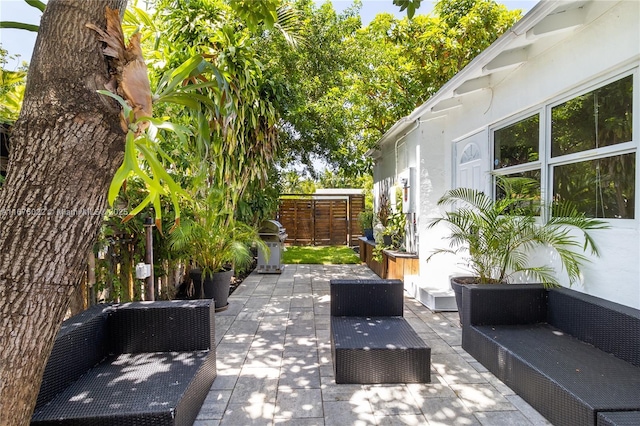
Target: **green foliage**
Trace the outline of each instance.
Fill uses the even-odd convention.
[[[400,210],[393,213],[388,218],[386,227],[382,233],[383,236],[387,236],[391,238],[391,244],[384,247],[395,250],[401,250],[404,245],[406,219],[405,214]]]
[[[24,23],[20,22],[10,21],[0,21],[0,29],[18,29],[25,30],[33,32],[38,32],[39,28],[39,26],[37,25]]]
[[[225,203],[221,200],[229,194],[212,191],[208,198],[202,202],[195,202],[192,206],[194,217],[185,219],[177,229],[170,235],[170,243],[173,250],[183,259],[192,261],[203,270],[203,274],[207,275],[222,271],[225,267],[232,267],[237,271],[241,271],[248,266],[253,258],[250,248],[254,245],[267,254],[269,250],[264,242],[260,239],[256,228],[235,220],[232,212],[222,210],[218,208]]]
[[[214,192],[224,191],[228,197],[219,200],[223,211],[236,211],[248,186],[259,187],[263,185],[272,167],[277,147],[276,126],[278,116],[272,102],[279,89],[263,77],[263,66],[257,58],[254,42],[263,29],[257,27],[259,22],[267,28],[276,27],[283,34],[295,27],[296,15],[286,7],[276,8],[278,2],[271,1],[226,3],[215,0],[192,0],[185,4],[171,0],[158,2],[155,20],[143,10],[134,6],[126,13],[123,27],[129,32],[140,32],[145,47],[150,49],[149,60],[156,113],[174,117],[171,124],[166,118],[138,120],[151,123],[150,131],[139,135],[138,124],[129,118],[130,128],[125,149],[125,160],[115,176],[109,192],[109,202],[113,202],[127,178],[134,174],[146,183],[148,194],[125,220],[140,212],[149,204],[154,204],[157,226],[161,226],[161,194],[171,197],[177,225],[180,217],[180,198],[188,198],[188,191],[196,200]],[[171,164],[182,177],[180,181],[190,187],[186,193],[167,171],[163,161]],[[115,98],[122,104],[124,117],[129,117],[132,110],[122,99],[108,92],[100,92]],[[178,153],[177,163],[167,152]],[[288,32],[289,40],[296,40],[297,35]],[[258,21],[250,21],[253,15],[259,15]],[[144,168],[138,163],[144,158]],[[270,203],[263,199],[262,204],[266,206]],[[172,131],[174,136],[168,135],[166,130]]]
[[[360,264],[359,256],[350,248],[345,246],[317,247],[312,247],[292,246],[286,248],[283,254],[283,263],[288,264]]]
[[[301,173],[293,169],[288,171],[285,171],[280,174],[280,181],[281,193],[286,194],[312,194],[316,192],[317,186],[313,180],[308,178],[302,178]]]
[[[97,242],[93,250],[100,255],[96,262],[96,288],[100,302],[123,302],[135,300],[139,300],[141,292],[134,284],[134,265],[144,260],[145,252],[143,218],[138,216],[127,222],[122,221],[123,217],[129,210],[129,204],[136,205],[144,198],[144,184],[135,179],[131,179],[126,191],[118,201],[118,208],[112,209],[106,212]],[[162,240],[158,239],[154,245],[154,251],[161,248]]]
[[[392,214],[391,205],[386,190],[382,189],[380,192],[378,203],[378,209],[376,215],[378,223],[385,227],[387,226],[389,216]]]
[[[21,69],[17,71],[11,71],[3,69],[7,62],[8,52],[0,47],[0,122],[5,123],[12,123],[17,120],[22,103],[24,93],[26,77],[26,70]]]
[[[7,21],[0,21],[0,28],[9,29],[18,29],[25,30],[33,32],[38,32],[40,26],[36,25],[19,22]],[[46,9],[46,4],[39,0],[24,0],[28,5],[33,7],[37,9],[42,12]]]
[[[505,197],[495,201],[482,192],[467,188],[458,188],[447,191],[439,201],[439,205],[456,207],[451,211],[445,212],[443,216],[432,220],[428,227],[433,227],[442,223],[448,225],[451,231],[449,236],[450,248],[436,250],[428,259],[439,253],[462,254],[465,264],[481,283],[497,283],[508,282],[514,274],[520,273],[528,275],[547,286],[559,286],[554,269],[546,265],[530,266],[531,251],[540,247],[550,248],[556,252],[571,283],[579,279],[581,265],[590,260],[583,252],[589,250],[592,256],[598,256],[598,250],[588,231],[607,228],[606,224],[599,220],[587,218],[570,205],[560,204],[553,206],[553,216],[543,224],[538,224],[536,212],[542,209],[539,198],[512,193],[509,179],[497,177],[497,181],[505,193]],[[581,234],[583,242],[575,236],[576,232]],[[532,204],[539,206],[532,209]]]
[[[40,0],[24,0],[27,4],[37,9],[41,12],[45,12],[44,11],[46,7],[46,4]]]
[[[407,10],[407,16],[410,20],[415,15],[415,11],[420,7],[422,0],[393,0],[393,4],[400,7],[400,11]]]
[[[159,3],[158,13],[154,18],[134,5],[126,12],[123,27],[127,33],[140,32],[149,67],[156,119],[145,117],[135,122],[125,101],[109,92],[100,92],[119,101],[129,124],[123,163],[113,179],[108,200],[116,206],[127,200],[127,214],[123,222],[111,219],[102,240],[112,249],[121,251],[119,240],[109,237],[109,232],[130,236],[128,241],[140,242],[140,232],[123,230],[141,220],[136,215],[152,204],[157,227],[160,231],[166,223],[167,212],[173,209],[174,231],[169,239],[156,238],[155,251],[164,260],[193,260],[209,274],[230,264],[240,271],[253,258],[249,247],[254,244],[266,249],[254,228],[237,219],[254,224],[273,208],[271,198],[244,195],[248,186],[260,194],[275,151],[274,126],[278,118],[270,105],[272,94],[269,84],[262,79],[262,64],[257,60],[253,44],[255,35],[226,3],[219,1],[193,0],[183,5],[167,0]],[[285,31],[294,19],[288,14],[288,22],[281,25],[279,31]],[[140,133],[140,122],[150,122],[149,130]],[[264,196],[276,197],[263,191]],[[171,199],[171,207],[164,202]]]
[[[385,227],[381,234],[382,238],[380,242],[377,238],[376,241],[376,246],[373,251],[374,259],[379,262],[382,261],[382,254],[383,250],[389,250],[404,251],[406,228],[406,216],[402,211],[402,198],[400,194],[400,198],[397,202],[395,211],[392,211],[391,207],[388,201],[384,201],[385,197],[381,197],[383,202],[378,212],[378,216],[381,224]],[[385,223],[379,218],[386,215]]]
[[[162,232],[162,208],[160,195],[168,195],[172,199],[175,215],[175,223],[179,225],[180,211],[178,196],[189,196],[173,179],[169,174],[165,166],[157,157],[164,154],[165,158],[172,162],[164,153],[158,143],[156,137],[159,129],[171,130],[183,138],[189,130],[168,122],[145,117],[135,121],[132,110],[122,98],[108,91],[100,90],[101,94],[114,98],[122,105],[124,117],[129,117],[130,129],[127,133],[126,138],[124,160],[112,180],[108,193],[108,201],[112,207],[126,179],[133,174],[145,182],[148,194],[123,220],[127,221],[134,217],[150,204],[154,205],[156,226]],[[150,123],[149,130],[136,135],[138,126],[144,121]],[[142,155],[150,173],[140,167],[138,154]]]
[[[279,0],[233,0],[229,3],[240,18],[244,20],[248,27],[253,30],[257,29],[259,26],[264,25],[268,28],[272,28],[276,22],[278,17],[277,12],[277,8],[279,4]]]
[[[363,233],[365,229],[373,229],[373,222],[374,214],[372,210],[368,209],[365,210],[361,212],[360,213],[358,218]]]
[[[443,0],[438,3],[440,15],[397,19],[390,14],[380,14],[363,29],[358,14],[360,3],[338,15],[328,2],[317,7],[310,0],[299,0],[294,4],[301,16],[306,42],[294,50],[283,49],[284,40],[273,37],[263,39],[260,54],[267,73],[286,88],[287,96],[276,105],[283,110],[280,130],[283,150],[282,161],[301,161],[314,173],[314,155],[320,156],[336,170],[349,177],[356,177],[369,173],[371,161],[363,156],[397,120],[407,115],[432,95],[457,72],[509,28],[520,16],[519,12],[511,12],[490,0],[466,0],[462,6],[451,0]],[[416,0],[400,0],[395,3],[410,12],[411,5],[418,7]]]
[[[277,182],[278,174],[272,171],[267,182],[252,181],[246,189],[236,208],[235,216],[237,220],[256,226],[260,226],[261,222],[266,219],[271,219],[275,217],[279,206],[279,198],[281,189]]]

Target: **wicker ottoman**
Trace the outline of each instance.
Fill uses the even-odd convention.
[[[351,383],[357,384],[404,383],[430,383],[430,358],[431,350],[406,321],[403,317],[394,316],[376,317],[340,317],[332,316],[331,321],[331,345],[334,364],[335,381],[339,384]]]

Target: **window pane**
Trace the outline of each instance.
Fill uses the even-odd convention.
[[[541,171],[539,169],[519,173],[515,173],[502,176],[502,185],[495,184],[495,189],[496,199],[506,198],[508,191],[512,198],[519,198],[524,201],[515,205],[520,209],[524,209],[523,213],[530,209],[532,214],[539,215],[540,202],[541,198]]]
[[[632,76],[629,76],[608,85],[552,108],[552,151],[551,156],[555,157],[630,141],[632,140],[632,97],[633,89]]]
[[[539,160],[539,116],[535,115],[524,120],[494,132],[494,169],[498,169]]]
[[[554,201],[569,201],[576,205],[579,211],[584,212],[588,217],[633,219],[635,215],[635,153],[621,155],[554,167],[553,178]]]

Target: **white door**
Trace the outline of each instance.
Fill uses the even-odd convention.
[[[481,132],[459,141],[455,143],[456,160],[455,169],[455,173],[456,179],[454,183],[454,187],[463,187],[475,189],[482,191],[487,191],[488,173],[486,165],[486,159],[487,155],[486,150],[487,145],[485,132]]]

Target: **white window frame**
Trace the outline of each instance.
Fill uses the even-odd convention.
[[[637,64],[623,69],[620,69],[564,93],[537,106],[520,112],[506,119],[489,126],[490,169],[493,174],[500,175],[507,175],[540,169],[541,179],[541,198],[548,206],[553,195],[553,169],[558,166],[613,156],[634,153],[636,161],[635,172],[635,196],[634,219],[597,218],[616,228],[636,228],[640,220],[640,153],[638,147],[640,139],[640,84],[639,69]],[[551,158],[551,112],[553,108],[579,96],[589,93],[609,84],[624,78],[633,75],[632,112],[633,110],[632,125],[632,141]],[[539,114],[539,159],[533,162],[495,169],[495,132],[530,117]],[[497,196],[493,188],[493,197]]]
[[[490,168],[491,173],[495,175],[499,175],[503,176],[537,170],[540,170],[541,180],[541,196],[544,201],[545,197],[545,183],[544,160],[544,144],[542,142],[544,132],[543,109],[537,108],[527,110],[493,125],[489,129],[489,143],[491,163]],[[538,160],[522,164],[495,169],[495,132],[499,130],[527,119],[535,115],[539,115],[539,133]],[[495,200],[495,182],[492,178],[492,195]]]

